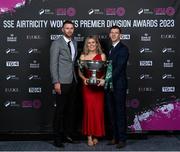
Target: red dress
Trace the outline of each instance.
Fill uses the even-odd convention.
[[[83,85],[82,89],[83,97],[83,117],[82,132],[83,134],[88,136],[90,135],[98,137],[101,137],[105,135],[104,118],[104,94],[103,87],[101,87],[90,85]],[[102,54],[98,54],[92,59],[95,60],[102,60],[101,55]],[[91,71],[89,71],[85,70],[85,76],[87,77],[91,75]],[[103,74],[103,72],[97,72],[97,77],[100,78]]]

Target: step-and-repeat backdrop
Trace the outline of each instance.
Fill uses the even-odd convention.
[[[28,131],[32,132],[51,131],[52,127],[53,113],[55,104],[50,75],[49,66],[49,49],[52,41],[58,38],[62,34],[61,29],[64,20],[72,20],[75,24],[76,29],[74,37],[78,42],[78,51],[81,52],[84,43],[84,39],[89,35],[95,34],[99,36],[102,46],[105,52],[108,48],[109,43],[108,34],[108,30],[113,24],[122,27],[123,33],[121,39],[129,47],[130,55],[127,72],[129,84],[127,92],[128,127],[128,131],[170,130],[180,130],[180,81],[179,68],[180,62],[179,43],[179,36],[180,2],[177,0],[158,0],[154,1],[150,0],[112,0],[108,1],[104,0],[93,0],[89,1],[81,0],[5,0],[0,0],[0,131]],[[81,100],[77,100],[77,108],[81,109]],[[81,114],[80,112],[78,118]]]

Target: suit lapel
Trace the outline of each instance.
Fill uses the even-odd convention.
[[[113,48],[112,53],[113,54],[117,53],[117,51],[121,50],[119,49],[121,46],[121,42],[120,42]]]
[[[63,37],[61,37],[61,41],[63,42],[64,48],[65,48],[67,53],[70,58],[71,58],[71,54],[67,44]]]

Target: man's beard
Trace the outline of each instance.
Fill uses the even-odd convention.
[[[72,38],[73,34],[72,33],[70,34],[65,34],[67,33],[63,34],[68,38]]]

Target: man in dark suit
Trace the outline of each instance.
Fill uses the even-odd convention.
[[[77,54],[77,43],[72,39],[74,31],[74,24],[70,21],[65,21],[62,28],[63,36],[62,36],[57,40],[52,42],[52,44],[50,50],[50,69],[52,80],[56,94],[56,106],[54,122],[54,126],[55,140],[54,144],[59,147],[64,147],[63,143],[64,137],[67,142],[75,143],[74,142],[71,137],[71,136],[73,132],[73,126],[74,104],[76,97],[77,84],[77,80],[74,67]]]
[[[126,71],[127,63],[129,55],[127,46],[125,46],[120,40],[121,30],[118,26],[114,26],[110,28],[110,31],[109,36],[112,42],[112,47],[109,53],[109,55],[108,59],[111,63],[111,67],[108,67],[108,69],[112,69],[109,74],[105,74],[107,79],[107,75],[108,75],[108,79],[102,80],[101,81],[99,85],[104,85],[104,82],[106,87],[105,90],[106,102],[110,120],[112,125],[113,137],[113,138],[108,144],[108,145],[117,144],[116,146],[117,148],[121,148],[125,146],[126,144],[126,129],[127,125],[126,120],[126,98],[127,80]],[[106,82],[107,80],[111,80],[110,83]]]

